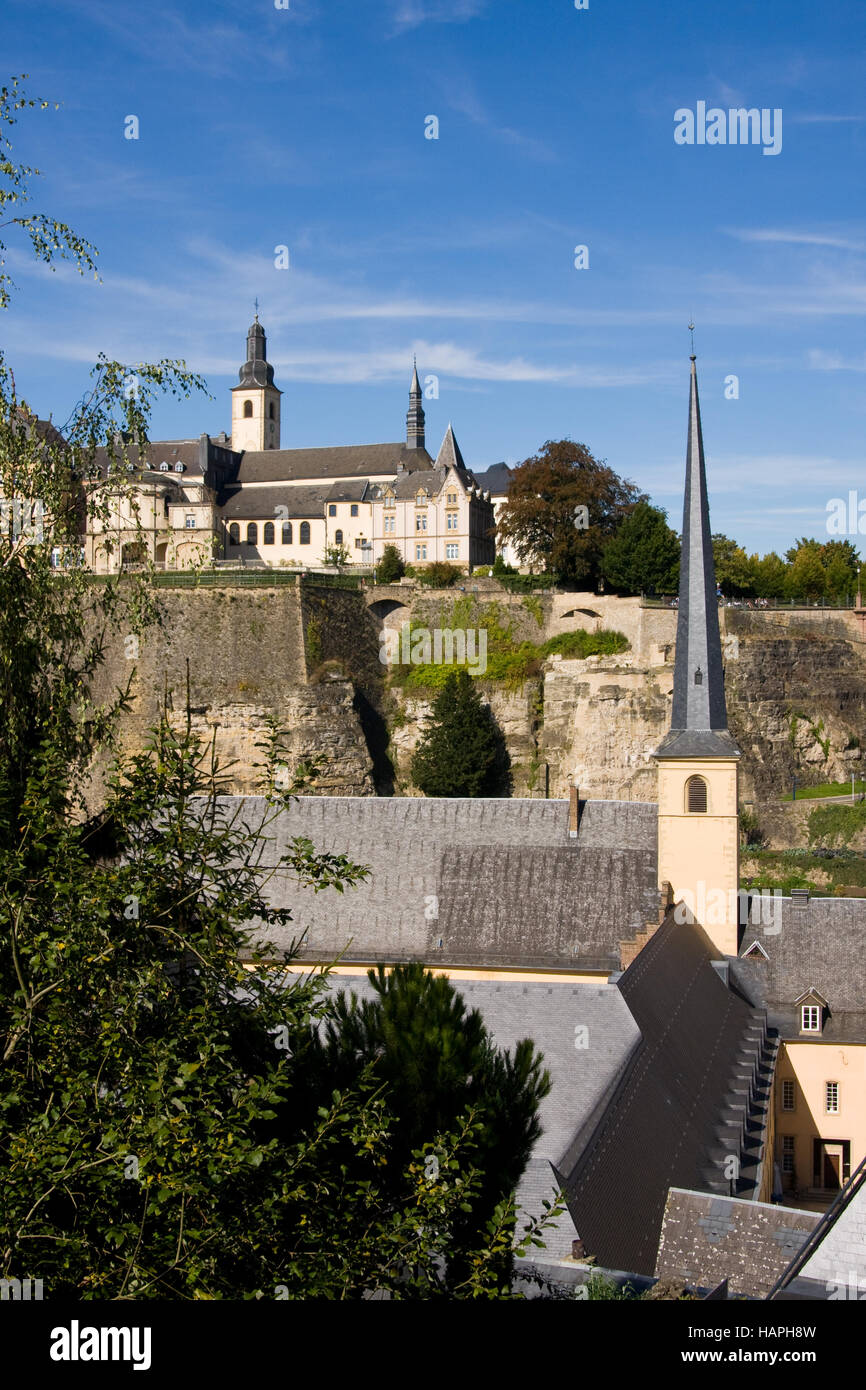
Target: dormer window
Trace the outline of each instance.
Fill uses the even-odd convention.
[[[801,1034],[820,1035],[829,1012],[829,1006],[826,1000],[813,986],[795,1001],[796,1006],[800,1009],[800,1030]]]
[[[446,506],[456,506],[458,500],[456,492],[451,492],[446,495]]]
[[[395,499],[395,495],[391,490],[386,490],[384,494],[384,502],[383,504],[386,509],[394,509],[396,504]]]
[[[166,461],[162,461],[159,466],[159,471],[164,472],[170,471],[170,464]]]
[[[427,493],[421,489],[416,495],[415,502],[416,506],[422,507],[427,505]]]
[[[183,473],[185,470],[185,465],[181,462],[176,462],[174,466],[174,471],[177,473]]]

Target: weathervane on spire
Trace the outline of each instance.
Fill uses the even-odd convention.
[[[694,332],[695,326],[693,321],[690,321],[688,328],[690,333],[691,339],[691,354],[694,358]]]
[[[258,322],[258,298],[256,297],[254,301],[255,311],[255,318]]]

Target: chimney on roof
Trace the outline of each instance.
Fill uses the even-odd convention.
[[[569,811],[568,834],[570,838],[575,838],[578,833],[580,817],[579,788],[574,785],[570,785],[569,790]]]

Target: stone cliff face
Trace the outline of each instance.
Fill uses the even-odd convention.
[[[232,789],[240,793],[260,789],[264,740],[271,717],[283,731],[291,759],[321,758],[315,792],[334,795],[412,794],[408,766],[431,701],[397,689],[386,694],[378,647],[381,629],[415,617],[434,627],[456,597],[389,589],[390,599],[304,585],[302,589],[162,591],[163,624],[143,641],[135,660],[118,640],[100,677],[102,696],[133,673],[133,709],[123,724],[122,741],[129,750],[141,746],[168,690],[176,719],[183,718],[187,658],[193,726],[216,741],[221,760],[228,763]],[[537,641],[578,628],[611,627],[626,633],[632,650],[618,656],[547,660],[542,672],[513,691],[492,683],[483,686],[511,753],[515,796],[566,796],[570,777],[591,798],[655,799],[655,766],[650,757],[669,724],[675,646],[676,610],[642,608],[639,601],[584,595],[544,596],[528,605],[491,590],[491,595],[514,622],[515,638]],[[724,608],[722,626],[730,726],[742,750],[742,799],[770,801],[789,789],[792,777],[815,783],[862,775],[861,737],[866,740],[866,652],[854,615],[759,613]]]

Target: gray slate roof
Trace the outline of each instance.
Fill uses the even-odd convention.
[[[342,477],[363,477],[396,473],[400,464],[407,471],[430,469],[433,461],[425,449],[409,449],[404,442],[283,450],[250,451],[243,454],[237,476],[238,483],[262,483],[311,479],[332,479]]]
[[[513,469],[503,462],[499,462],[482,471],[475,470],[475,477],[479,486],[485,491],[490,491],[494,498],[501,497],[507,494]]]
[[[325,502],[328,492],[327,486],[274,486],[240,489],[227,489],[220,510],[221,517],[228,521],[236,518],[249,519],[276,519],[278,506],[288,508],[288,519],[323,519]]]
[[[657,917],[658,898],[655,837],[646,809],[630,803],[588,803],[584,817],[585,839],[569,840],[567,801],[398,798],[301,797],[270,826],[272,844],[264,864],[273,865],[295,835],[307,838],[321,851],[341,852],[372,870],[369,881],[342,894],[315,894],[281,872],[267,888],[273,903],[291,908],[297,929],[307,928],[302,958],[325,961],[345,952],[345,962],[421,960],[428,964],[611,970],[619,968],[619,943]],[[223,798],[227,808],[239,805],[250,818],[262,815],[261,798]],[[285,945],[296,932],[287,930],[273,940]]]
[[[766,1006],[771,1023],[785,1038],[800,1037],[800,1020],[796,1002],[807,989],[817,989],[830,1004],[822,1038],[833,1041],[866,1042],[866,899],[811,898],[801,905],[785,896],[773,903],[773,922],[744,928],[741,944],[741,958],[736,966],[754,998]],[[769,959],[742,956],[757,939]]]
[[[862,1300],[866,1281],[866,1159],[864,1159],[828,1210],[820,1218],[816,1226],[780,1278],[771,1296],[784,1300],[789,1298],[830,1299],[837,1301]]]
[[[466,466],[450,422],[436,459],[436,467],[455,467],[466,472]]]
[[[735,1104],[734,1083],[741,1054],[751,1059],[764,1034],[764,1017],[724,984],[710,963],[719,954],[701,928],[687,922],[677,923],[672,911],[618,982],[641,1033],[641,1043],[613,1092],[575,1141],[560,1170],[569,1195],[569,1207],[585,1249],[603,1267],[653,1275],[665,1204],[670,1187],[704,1189],[721,1178],[729,1137],[721,1141],[723,1112]]]
[[[551,1075],[552,1089],[541,1105],[542,1133],[517,1192],[519,1206],[525,1215],[541,1216],[543,1199],[552,1201],[557,1185],[553,1170],[582,1124],[614,1083],[639,1039],[638,1030],[618,990],[610,985],[523,983],[516,981],[453,981],[469,1008],[478,1008],[498,1047],[512,1050],[520,1039],[531,1037]],[[570,1258],[575,1231],[568,1212],[561,1217],[557,1230],[547,1235],[545,1252],[534,1252],[533,1259],[557,1260]],[[362,998],[373,998],[375,993],[364,975],[332,978],[332,988],[352,991]],[[578,1050],[575,1046],[575,1027],[586,1028],[588,1047]],[[524,1222],[518,1219],[518,1233]]]
[[[727,1277],[730,1292],[757,1298],[765,1297],[819,1222],[820,1213],[701,1192],[672,1188],[669,1192],[663,1219],[656,1269],[657,1277],[677,1279],[696,1287],[713,1288]]]

